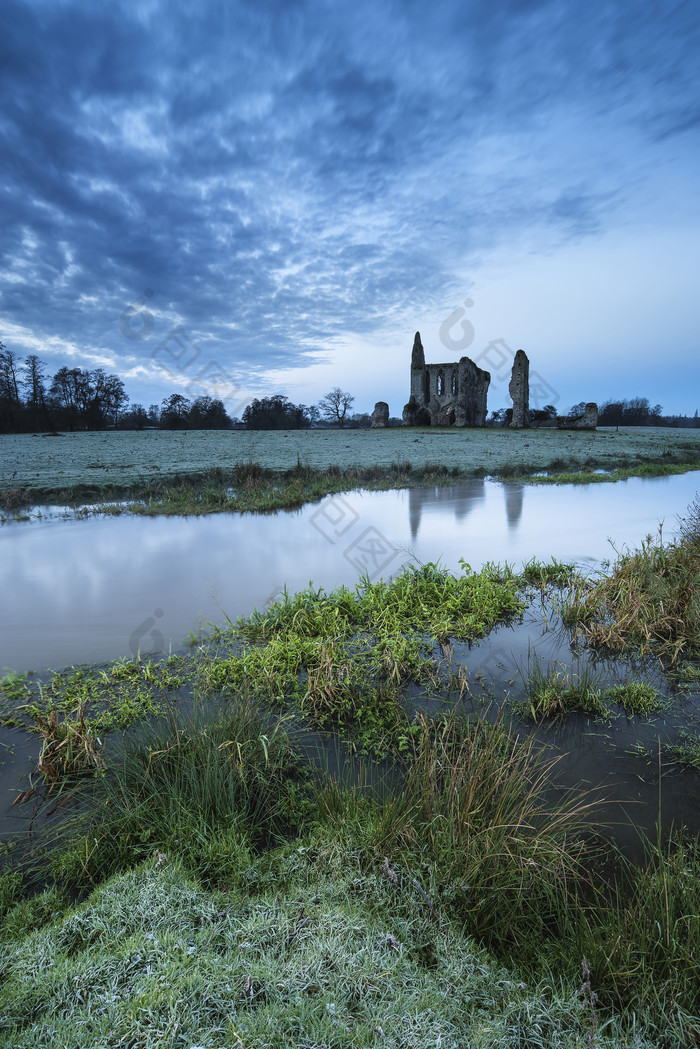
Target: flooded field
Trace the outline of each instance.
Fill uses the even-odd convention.
[[[671,538],[700,485],[699,473],[628,481],[608,485],[541,488],[479,480],[454,487],[335,495],[295,512],[179,518],[75,518],[56,507],[37,510],[32,520],[8,524],[0,528],[0,591],[12,597],[0,607],[0,670],[43,672],[51,668],[187,651],[184,643],[257,608],[270,607],[285,587],[292,593],[313,584],[329,590],[340,583],[353,587],[365,573],[372,581],[397,575],[405,565],[435,562],[459,574],[462,561],[477,570],[490,561],[520,566],[534,557],[575,563],[584,572],[595,573],[624,546],[635,547],[648,534]],[[538,726],[540,743],[560,758],[556,778],[559,790],[577,783],[601,788],[610,800],[605,817],[618,824],[617,837],[631,851],[639,847],[638,829],[652,830],[658,813],[660,773],[663,778],[663,825],[681,821],[693,831],[700,831],[700,772],[676,767],[666,756],[666,747],[700,726],[700,699],[697,688],[679,688],[665,677],[658,661],[602,660],[573,646],[552,605],[534,597],[522,620],[495,628],[484,640],[451,647],[452,670],[463,670],[471,689],[461,703],[489,717],[504,716],[523,739],[536,727],[523,710],[527,680],[534,668],[589,676],[599,690],[639,678],[652,685],[666,701],[664,709],[647,716],[628,715],[613,703],[604,717],[579,712]],[[0,742],[7,759],[0,768],[0,787],[11,826],[20,816],[9,808],[20,780],[36,762],[38,741],[17,730],[5,729]],[[410,708],[436,713],[443,701],[410,687],[405,699]]]
[[[333,465],[343,469],[355,466],[385,466],[409,460],[415,468],[436,463],[470,472],[495,473],[507,466],[527,465],[535,470],[558,460],[614,466],[627,459],[638,461],[661,460],[664,454],[700,457],[700,430],[647,427],[632,427],[575,433],[550,429],[518,431],[503,429],[421,429],[274,431],[190,431],[96,432],[53,435],[0,435],[0,487],[56,488],[83,485],[126,485],[176,474],[202,472],[214,468],[231,469],[236,463],[254,461],[274,470],[290,470],[299,462],[321,470]]]
[[[663,522],[668,537],[700,486],[700,473],[690,473],[674,477],[630,480],[612,485],[537,488],[475,480],[459,487],[342,494],[294,512],[247,515],[222,514],[204,517],[62,519],[59,511],[44,510],[42,519],[4,525],[0,530],[0,592],[12,597],[0,606],[0,669],[20,671],[113,659],[178,647],[190,633],[199,634],[206,622],[219,625],[272,601],[285,585],[291,593],[310,584],[331,588],[341,583],[352,586],[365,571],[373,579],[396,574],[404,563],[436,561],[456,571],[462,558],[476,570],[488,561],[519,564],[533,557],[546,560],[553,556],[592,569],[615,555],[613,546],[636,545]]]

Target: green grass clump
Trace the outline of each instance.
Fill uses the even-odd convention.
[[[277,633],[291,630],[309,637],[330,636],[348,637],[362,629],[376,634],[397,636],[405,632],[419,632],[437,640],[453,637],[459,640],[471,640],[483,636],[499,621],[521,613],[524,605],[519,595],[517,577],[510,569],[488,564],[479,572],[473,572],[465,561],[460,561],[463,574],[455,575],[433,563],[408,567],[392,580],[372,582],[365,575],[353,590],[341,586],[327,595],[321,590],[308,589],[290,597],[287,593],[268,610],[238,619],[237,628],[240,635],[250,640],[265,640]]]
[[[610,572],[593,585],[579,588],[569,599],[562,611],[565,622],[579,627],[590,645],[614,651],[635,649],[642,654],[656,653],[672,663],[682,657],[693,659],[700,651],[700,534],[688,532],[675,541],[664,543],[661,536],[655,542],[650,535],[637,551],[619,554]]]
[[[394,646],[390,639],[376,645],[367,637],[352,643],[339,639],[309,637],[292,632],[274,636],[265,644],[202,666],[198,685],[204,693],[215,691],[225,696],[243,695],[274,702],[285,707],[290,700],[305,718],[317,727],[343,729],[350,733],[353,748],[381,757],[405,740],[412,730],[400,698],[407,679],[421,680],[433,673],[434,660],[420,655],[418,641],[401,637]]]
[[[647,683],[639,681],[630,681],[623,684],[606,689],[604,695],[605,699],[621,705],[627,713],[642,715],[650,714],[662,709],[667,705],[667,701],[659,693],[657,689]]]
[[[163,660],[118,660],[104,668],[82,667],[49,673],[44,681],[12,674],[13,685],[2,693],[0,712],[0,723],[10,726],[21,724],[44,735],[39,722],[46,722],[55,717],[60,722],[70,721],[77,711],[81,711],[85,730],[98,737],[116,728],[125,728],[139,720],[162,713],[168,698],[185,684],[187,667],[183,657],[171,656]]]
[[[304,817],[306,788],[300,762],[279,720],[271,721],[254,704],[241,700],[224,704],[196,705],[190,713],[174,710],[110,746],[107,773],[82,793],[79,815],[62,825],[50,851],[55,876],[79,886],[89,885],[152,854],[177,851],[188,865],[215,880],[225,878],[227,865],[249,861],[251,849],[278,841]],[[46,861],[40,854],[38,866],[45,869]]]
[[[538,659],[530,660],[524,680],[525,697],[521,705],[529,716],[538,721],[544,718],[558,717],[573,711],[580,711],[605,717],[609,712],[597,676],[589,667],[584,667],[577,675],[565,668],[553,669],[549,666],[545,669]]]
[[[102,764],[101,750],[102,743],[93,730],[86,722],[84,707],[80,704],[73,713],[62,716],[55,710],[49,712],[45,719],[37,715],[36,724],[42,738],[42,745],[38,763],[38,771],[52,784],[83,773],[98,773]]]
[[[548,586],[569,587],[576,583],[581,577],[574,564],[561,562],[552,556],[549,562],[543,562],[535,558],[530,559],[522,568],[522,578],[527,584],[539,586],[544,590]]]
[[[199,680],[202,691],[239,692],[281,702],[292,699],[312,724],[321,727],[339,727],[351,730],[354,747],[383,757],[391,749],[406,750],[413,731],[402,702],[403,691],[410,682],[436,690],[443,679],[439,659],[433,652],[435,644],[445,645],[449,637],[467,641],[484,635],[496,623],[520,614],[524,606],[520,594],[520,580],[510,569],[489,565],[476,574],[462,561],[463,573],[456,576],[434,564],[411,566],[390,582],[372,582],[365,576],[353,590],[341,586],[329,594],[313,587],[290,596],[287,592],[268,609],[239,619],[229,637],[243,640],[250,647],[204,667]]]
[[[675,761],[683,765],[700,770],[700,734],[683,732],[681,735],[682,742],[668,748],[668,752]]]
[[[10,709],[19,701],[25,699],[27,695],[27,674],[19,674],[13,671],[10,671],[0,678],[0,693],[4,702],[2,706]]]

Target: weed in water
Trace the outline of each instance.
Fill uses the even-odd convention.
[[[582,589],[568,602],[565,613],[568,623],[577,625],[591,645],[611,650],[637,649],[641,654],[655,652],[671,663],[700,654],[700,539],[691,530],[679,540],[665,543],[660,529],[657,540],[648,535],[639,550],[618,555],[609,574],[602,576],[595,585]]]
[[[575,674],[559,664],[553,664],[559,669],[552,669],[551,663],[544,669],[539,659],[535,656],[528,659],[528,669],[523,678],[525,697],[522,705],[529,716],[538,721],[544,718],[560,716],[575,710],[594,714],[603,717],[609,713],[600,686],[600,676],[587,666]]]
[[[629,681],[623,684],[606,689],[604,693],[604,698],[622,706],[627,713],[642,715],[651,714],[668,706],[668,701],[652,686],[647,683],[639,681]]]
[[[100,770],[102,764],[101,741],[87,724],[84,707],[79,705],[73,713],[61,715],[57,710],[50,711],[45,718],[37,715],[35,722],[43,740],[38,762],[38,771],[52,785],[77,774],[88,772],[94,773]]]
[[[692,768],[700,769],[700,734],[696,734],[683,732],[681,735],[681,742],[668,748],[668,752],[674,761]]]
[[[522,578],[527,584],[539,586],[544,590],[547,585],[553,585],[559,587],[569,587],[581,577],[574,564],[568,563],[563,563],[552,557],[550,562],[543,562],[533,558],[524,565],[522,571]]]
[[[27,674],[20,674],[11,671],[0,678],[0,692],[3,698],[13,704],[26,698],[27,694]]]

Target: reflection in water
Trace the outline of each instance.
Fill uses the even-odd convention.
[[[410,530],[412,539],[417,539],[423,511],[434,510],[440,514],[453,513],[456,521],[462,522],[473,509],[485,500],[485,480],[476,479],[466,484],[453,487],[414,488],[408,489],[409,518]]]
[[[292,592],[312,584],[329,589],[341,583],[352,587],[365,571],[372,579],[397,573],[405,563],[436,561],[455,571],[463,558],[476,570],[488,560],[519,564],[532,558],[569,560],[589,568],[611,555],[610,536],[618,546],[637,544],[665,518],[665,537],[696,495],[698,473],[672,477],[587,486],[527,487],[514,487],[481,480],[451,488],[378,492],[348,492],[291,513],[145,518],[48,519],[0,527],[0,667],[21,671],[119,658],[175,645],[206,621],[220,624],[271,602],[285,585]]]
[[[522,515],[525,485],[511,485],[505,484],[504,488],[507,522],[510,529],[516,528]]]

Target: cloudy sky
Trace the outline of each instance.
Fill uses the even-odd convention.
[[[248,398],[278,392],[311,404],[337,384],[355,395],[358,410],[384,398],[398,416],[409,392],[408,368],[414,332],[420,328],[428,361],[453,361],[466,354],[493,373],[488,409],[507,405],[507,375],[514,350],[525,348],[535,375],[535,398],[565,409],[578,400],[645,395],[668,411],[692,414],[700,405],[698,350],[700,55],[700,4],[667,0],[419,0],[150,0],[96,4],[93,0],[3,0],[0,40],[0,339],[21,356],[38,352],[51,374],[60,366],[103,367],[122,376],[132,400],[149,405],[172,392],[220,395],[237,415]]]

